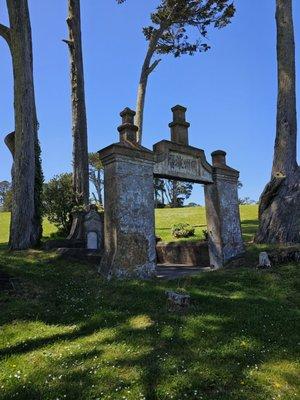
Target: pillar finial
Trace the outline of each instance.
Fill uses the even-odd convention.
[[[180,105],[176,105],[171,109],[173,114],[173,121],[168,125],[171,129],[171,141],[179,144],[188,146],[189,142],[188,137],[188,129],[191,125],[186,121],[186,117],[185,114],[187,110],[186,108]]]
[[[218,166],[222,165],[226,166],[226,152],[222,150],[217,150],[211,153],[212,158],[212,162],[213,166]]]
[[[118,130],[120,134],[120,142],[129,142],[136,143],[138,142],[137,138],[137,134],[138,128],[134,123],[134,117],[136,113],[132,110],[130,108],[126,107],[120,114],[122,118],[122,123],[118,128]]]

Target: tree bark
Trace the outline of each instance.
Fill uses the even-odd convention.
[[[67,23],[69,31],[69,40],[64,40],[68,45],[70,53],[71,74],[72,124],[73,146],[73,185],[74,191],[78,205],[89,205],[89,175],[88,154],[87,123],[85,99],[84,73],[82,49],[81,28],[80,0],[69,0],[68,5],[68,14]]]
[[[38,197],[36,193],[36,174],[39,157],[36,153],[36,147],[38,144],[38,126],[36,114],[33,74],[33,65],[32,42],[30,19],[27,0],[7,0],[7,5],[10,24],[10,28],[0,25],[0,34],[7,42],[11,51],[13,65],[14,89],[15,126],[14,145],[14,160],[12,178],[12,183],[13,193],[10,238],[10,248],[14,250],[26,249],[35,246],[39,242],[42,232],[39,205],[36,201]]]
[[[153,72],[161,60],[159,59],[155,61],[151,64],[151,61],[156,49],[158,41],[165,28],[161,27],[155,31],[151,39],[150,39],[148,48],[144,62],[142,68],[138,87],[137,96],[136,108],[135,125],[138,126],[138,131],[137,135],[138,139],[138,143],[141,145],[142,141],[143,131],[143,121],[145,102],[146,93],[149,75]]]
[[[260,198],[259,215],[259,230],[256,236],[257,243],[294,243],[300,242],[300,171],[297,161],[297,126],[296,101],[295,47],[292,8],[292,0],[276,0],[277,47],[278,77],[278,90],[277,113],[276,136],[271,180],[266,186]]]

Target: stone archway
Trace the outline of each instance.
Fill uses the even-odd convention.
[[[120,141],[100,150],[99,154],[104,166],[105,194],[104,237],[104,254],[98,271],[108,276],[148,278],[155,275],[156,269],[155,234],[154,229],[154,200],[153,177],[181,180],[204,184],[206,207],[210,264],[215,268],[221,268],[231,259],[241,255],[244,251],[240,221],[237,188],[239,172],[226,165],[226,153],[219,150],[212,154],[212,166],[207,162],[204,151],[189,145],[188,136],[189,125],[185,117],[186,108],[179,106],[172,107],[173,121],[168,125],[171,129],[171,141],[163,140],[155,144],[152,151],[139,145],[137,141],[137,128],[134,124],[134,118],[135,112],[127,108],[121,112],[122,124],[118,129],[120,134]]]

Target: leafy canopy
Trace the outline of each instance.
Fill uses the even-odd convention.
[[[51,223],[55,224],[60,231],[61,234],[66,234],[70,231],[72,221],[71,217],[71,213],[76,205],[76,201],[73,190],[73,181],[71,173],[65,173],[58,175],[54,176],[49,182],[44,184],[44,205],[45,215]]]
[[[185,54],[192,55],[197,52],[206,51],[210,48],[206,41],[209,26],[211,25],[219,29],[228,25],[235,12],[234,4],[229,0],[162,0],[155,12],[151,14],[152,25],[144,28],[143,32],[147,40],[150,41],[158,34],[159,38],[154,51],[158,54],[172,54],[176,57]],[[194,27],[197,33],[194,38],[189,30]]]

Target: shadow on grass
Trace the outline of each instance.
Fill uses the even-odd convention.
[[[38,368],[28,368],[26,382],[15,380],[13,385],[7,385],[1,399],[17,398],[21,399],[62,398],[65,393],[70,399],[121,398],[154,400],[171,399],[197,399],[201,398],[219,400],[272,398],[268,385],[249,379],[249,372],[265,362],[284,359],[293,362],[295,357],[295,345],[298,336],[296,298],[292,275],[297,272],[297,267],[289,266],[270,274],[247,270],[213,272],[174,282],[103,282],[91,267],[80,264],[68,264],[58,260],[47,260],[39,253],[30,253],[29,258],[20,265],[24,253],[8,256],[12,266],[9,272],[23,278],[23,291],[7,301],[0,317],[1,324],[15,330],[14,335],[6,340],[11,344],[0,347],[0,359],[4,369],[12,368],[9,361],[13,356],[14,364],[36,357],[39,361]],[[166,312],[165,289],[185,288],[191,295],[193,304],[186,315]],[[26,323],[37,323],[71,330],[67,332],[51,334],[47,332],[24,335]],[[294,374],[289,375],[290,386],[295,382]],[[48,353],[53,355],[49,358],[45,358]],[[2,255],[3,262],[7,255]]]
[[[244,241],[248,242],[252,240],[257,231],[259,224],[258,220],[243,220],[242,222],[241,220],[241,224],[243,236]]]

